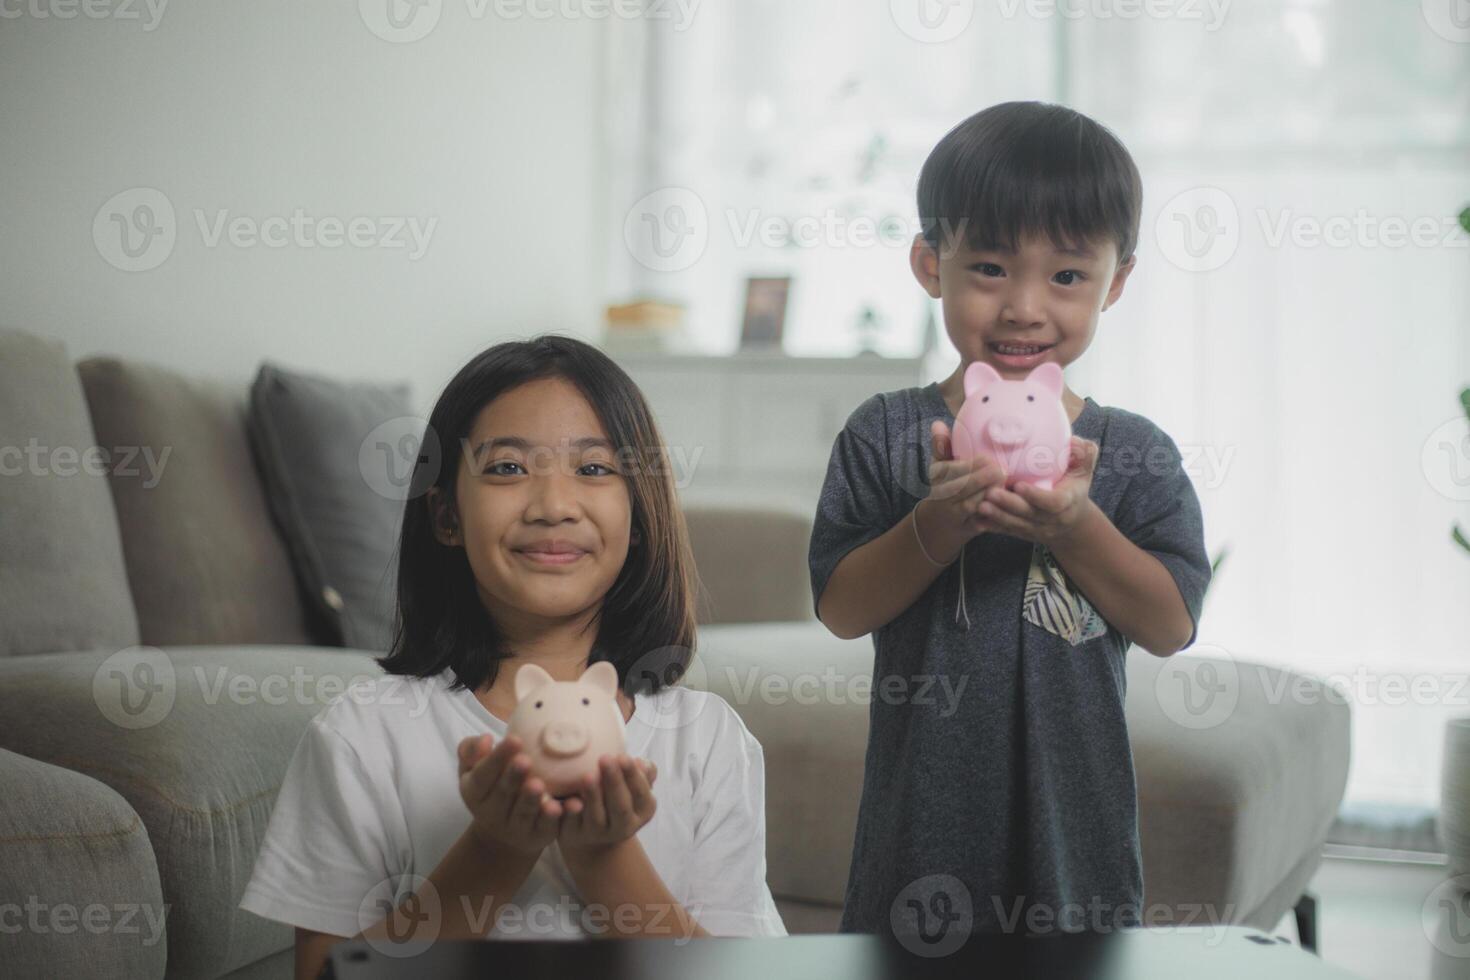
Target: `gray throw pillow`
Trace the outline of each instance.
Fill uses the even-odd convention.
[[[345,382],[291,371],[268,362],[263,364],[251,388],[249,425],[270,502],[308,596],[344,646],[372,652],[386,652],[390,644],[393,612],[396,600],[397,543],[405,494],[373,467],[402,468],[412,461],[379,458],[380,454],[397,452],[399,434],[411,427],[409,386]]]

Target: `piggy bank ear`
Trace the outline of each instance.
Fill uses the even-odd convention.
[[[618,679],[616,667],[610,661],[599,661],[589,666],[580,678],[579,683],[590,686],[608,698],[615,698],[618,685]]]
[[[1052,395],[1060,396],[1063,386],[1063,373],[1061,367],[1054,362],[1047,362],[1034,369],[1027,377],[1027,382],[1037,382]]]
[[[529,663],[519,667],[514,680],[514,693],[517,701],[523,700],[531,693],[540,688],[553,682],[551,675],[541,667],[533,663]]]
[[[967,369],[964,376],[964,391],[967,398],[972,396],[982,389],[1003,380],[999,374],[989,365],[978,361],[972,363]]]

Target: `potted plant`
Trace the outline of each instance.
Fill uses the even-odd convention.
[[[1441,783],[1441,800],[1437,824],[1438,839],[1447,854],[1450,876],[1470,874],[1470,715],[1449,719],[1446,724]],[[1451,530],[1451,539],[1470,556],[1470,538],[1456,522]],[[1459,396],[1462,409],[1470,421],[1470,386],[1461,391]],[[1470,234],[1470,206],[1459,214],[1459,223]]]

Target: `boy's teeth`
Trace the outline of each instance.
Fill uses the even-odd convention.
[[[1027,355],[1036,353],[1044,348],[1037,346],[1023,347],[999,344],[996,346],[998,351],[1005,354]]]

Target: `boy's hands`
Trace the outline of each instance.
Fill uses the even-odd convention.
[[[977,510],[996,530],[1051,547],[1065,542],[1092,508],[1089,493],[1100,450],[1097,443],[1073,435],[1067,472],[1050,491],[1022,482],[1011,489],[993,488]]]
[[[598,776],[588,776],[578,790],[579,795],[567,798],[565,802],[566,815],[562,819],[557,841],[565,859],[571,864],[606,845],[615,844],[634,836],[654,815],[656,808],[652,787],[657,775],[657,767],[651,762],[620,754],[600,756]]]
[[[1005,472],[994,458],[983,454],[967,460],[954,460],[951,431],[943,421],[935,420],[931,426],[933,461],[929,468],[930,489],[922,520],[932,532],[926,536],[926,544],[938,537],[939,548],[928,548],[937,559],[946,561],[957,555],[967,541],[983,532],[1000,529],[979,509],[993,489],[1004,486]],[[916,510],[915,519],[920,519]]]
[[[483,843],[507,847],[535,857],[557,836],[559,821],[563,814],[562,804],[545,793],[545,785],[539,778],[528,777],[531,759],[520,751],[522,742],[514,736],[495,746],[492,734],[462,739],[458,748],[460,793],[472,816],[472,830]]]

